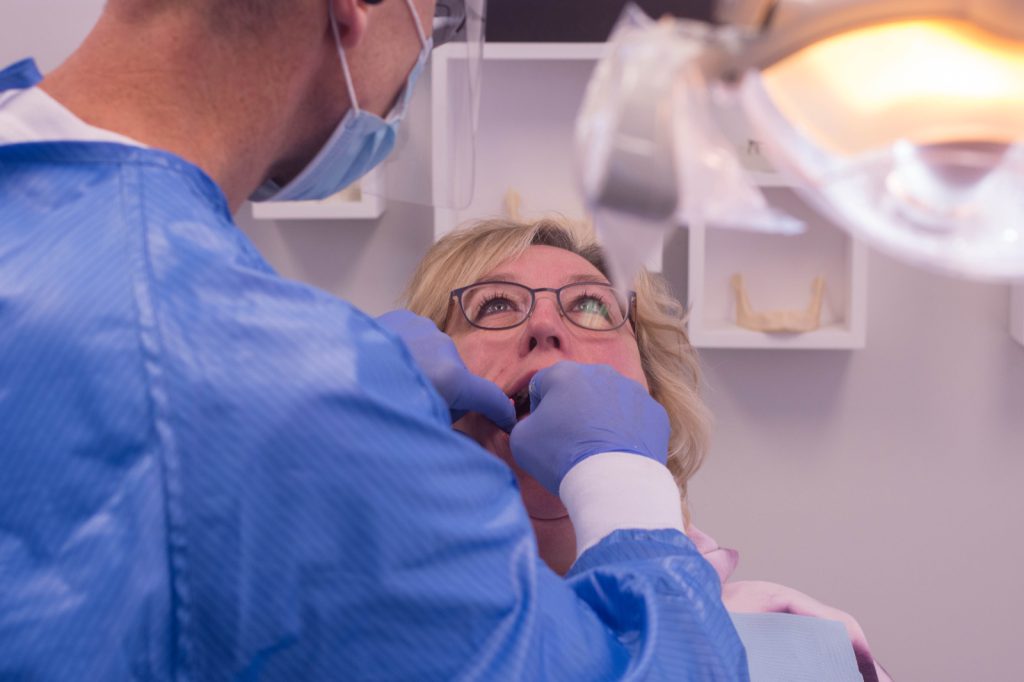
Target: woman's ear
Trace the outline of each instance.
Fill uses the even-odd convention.
[[[361,0],[329,0],[333,7],[335,20],[337,21],[342,47],[346,49],[352,48],[359,44],[366,32],[368,17],[368,9],[365,2]]]

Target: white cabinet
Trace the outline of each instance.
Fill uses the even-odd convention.
[[[278,220],[301,219],[336,220],[371,220],[379,218],[384,213],[385,203],[381,195],[381,190],[384,182],[383,171],[379,169],[370,172],[356,183],[323,200],[311,201],[276,202],[272,201],[252,203],[252,214],[254,219]]]
[[[1010,329],[1012,337],[1019,343],[1024,345],[1024,284],[1019,284],[1012,288],[1011,295]]]
[[[756,141],[746,140],[738,130],[735,143],[750,156],[744,160],[757,184],[769,188],[770,201],[808,222],[807,234],[789,237],[720,230],[689,230],[688,290],[691,340],[699,347],[788,348],[846,349],[863,347],[865,335],[866,298],[866,250],[803,206],[770,168],[757,165]],[[435,239],[468,220],[502,215],[507,191],[514,188],[522,197],[523,217],[532,218],[547,213],[560,213],[574,220],[585,216],[575,172],[573,141],[574,122],[590,75],[605,46],[600,43],[490,43],[485,45],[474,195],[471,205],[459,210],[435,208]],[[815,276],[825,277],[825,290],[820,330],[798,334],[780,334],[749,331],[736,325],[730,277],[743,274],[753,305],[760,310],[805,308]],[[447,196],[445,152],[449,147],[449,136],[465,132],[449,129],[444,107],[450,96],[450,78],[461,65],[459,53],[442,47],[434,52],[431,73],[433,176],[435,196]],[[661,270],[661,257],[648,264],[654,270]]]

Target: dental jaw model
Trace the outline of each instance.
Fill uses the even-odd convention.
[[[812,298],[806,310],[785,310],[758,312],[754,311],[748,296],[742,274],[734,274],[731,279],[736,299],[736,324],[746,329],[771,333],[804,333],[816,330],[820,324],[820,316],[824,291],[824,279],[819,276],[812,281]]]

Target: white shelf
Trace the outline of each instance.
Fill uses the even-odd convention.
[[[763,188],[782,209],[791,209],[811,225],[806,235],[783,237],[717,230],[709,234],[691,228],[689,254],[690,337],[696,346],[720,348],[807,348],[844,349],[864,347],[866,302],[866,250],[798,202],[787,182],[767,165],[739,122],[732,122],[729,132],[753,181]],[[527,219],[555,211],[575,220],[585,216],[575,171],[574,126],[584,91],[606,44],[490,43],[485,46],[476,164],[476,183],[473,202],[462,210],[435,208],[434,236],[436,240],[468,220],[503,216],[505,192],[513,188],[523,197],[522,212]],[[736,327],[729,280],[734,271],[744,274],[752,301],[758,310],[805,307],[813,278],[821,274],[827,281],[820,329],[806,334],[765,334]],[[448,195],[447,154],[450,136],[465,133],[450,129],[445,109],[463,53],[442,47],[433,54],[431,73],[433,183],[435,196]],[[648,265],[651,270],[661,270],[661,253]]]
[[[483,55],[485,60],[510,60],[525,61],[536,60],[545,61],[578,60],[595,62],[603,56],[607,47],[607,43],[534,43],[517,42],[513,43],[485,43]],[[444,57],[451,57],[447,53]]]
[[[317,201],[272,201],[252,203],[252,214],[254,219],[279,220],[302,219],[335,220],[373,220],[378,218],[384,213],[385,203],[379,193],[383,182],[380,169],[370,172],[353,186],[349,186],[331,197]]]
[[[768,189],[766,196],[773,205],[794,215],[807,223],[807,233],[795,236],[782,236],[718,229],[707,230],[697,226],[690,227],[688,289],[690,310],[689,333],[691,341],[697,347],[714,348],[817,349],[855,349],[864,347],[866,334],[867,286],[867,252],[864,246],[825,221],[810,209],[789,188]],[[736,273],[743,275],[752,306],[757,311],[805,309],[811,297],[811,283],[818,275],[825,278],[825,291],[819,330],[799,334],[767,333],[745,329],[737,326],[735,297],[730,279]]]
[[[824,326],[810,333],[796,334],[786,334],[759,332],[724,323],[720,326],[705,325],[699,333],[699,339],[694,341],[692,325],[690,332],[691,341],[696,347],[711,348],[782,349],[810,349],[843,350],[863,347],[863,343],[855,343],[847,326],[841,323],[835,323]]]
[[[1019,343],[1024,345],[1024,283],[1013,287],[1011,291],[1010,332],[1014,339]]]

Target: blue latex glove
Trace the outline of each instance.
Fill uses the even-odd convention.
[[[406,310],[395,310],[378,317],[377,322],[401,338],[421,370],[448,404],[453,422],[470,412],[480,413],[508,433],[516,423],[515,409],[508,396],[494,383],[470,372],[461,358],[451,338],[440,330],[431,320]]]
[[[539,372],[530,381],[531,414],[518,423],[511,433],[510,443],[513,456],[520,466],[557,496],[561,481],[570,468],[589,456],[604,452],[628,452],[666,463],[670,426],[665,409],[638,383],[625,377],[607,365],[586,365],[564,360]]]

